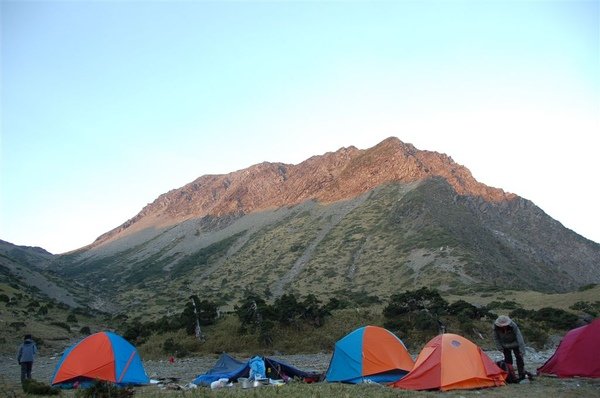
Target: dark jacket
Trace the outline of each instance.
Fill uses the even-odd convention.
[[[19,348],[17,355],[18,363],[25,362],[33,362],[35,356],[37,352],[37,348],[35,343],[30,339],[26,339]]]
[[[493,335],[494,339],[497,349],[501,351],[505,348],[518,348],[521,353],[525,353],[525,345],[523,337],[516,323],[513,320],[508,326],[504,327],[499,327],[494,324],[493,331]]]

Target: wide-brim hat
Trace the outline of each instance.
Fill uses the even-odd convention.
[[[509,325],[512,321],[509,317],[505,315],[501,315],[495,320],[494,324],[499,327],[504,327]]]

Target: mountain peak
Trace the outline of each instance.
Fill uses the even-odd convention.
[[[459,195],[477,196],[494,203],[515,197],[499,189],[489,187],[475,180],[468,169],[456,163],[445,154],[419,150],[395,137],[390,137],[371,148],[362,150],[353,146],[340,148],[336,151],[314,156],[296,165],[264,162],[224,175],[205,175],[186,185],[162,195],[146,207],[135,217],[114,230],[98,238],[96,245],[126,230],[131,231],[146,227],[154,222],[163,225],[174,224],[192,218],[208,216],[221,216],[251,213],[257,211],[294,205],[311,200],[328,203],[356,197],[383,184],[394,182],[410,183],[433,177],[443,177]]]

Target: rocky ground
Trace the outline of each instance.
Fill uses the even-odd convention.
[[[205,372],[212,367],[217,359],[216,355],[214,356],[194,357],[177,359],[171,364],[167,359],[161,360],[145,360],[144,364],[147,374],[153,379],[178,378],[178,383],[184,385],[189,384],[196,376]],[[273,355],[276,359],[280,359],[302,370],[313,370],[325,372],[331,358],[331,353],[317,353],[319,354]],[[49,382],[60,357],[38,357],[34,365],[33,378],[45,382]],[[8,356],[1,356],[0,361],[0,374],[8,380],[20,381],[20,368],[15,359]],[[553,350],[538,352],[528,347],[525,359],[526,369],[533,373],[541,365],[552,355]],[[487,353],[494,362],[503,358],[499,351],[491,351]],[[242,360],[248,358],[237,357]]]

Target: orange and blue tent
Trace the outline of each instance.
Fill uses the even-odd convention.
[[[100,332],[88,336],[65,351],[56,368],[51,380],[51,384],[56,386],[69,387],[76,383],[84,383],[97,380],[112,382],[118,385],[141,385],[149,383],[149,378],[146,373],[136,348],[119,335],[111,332]]]
[[[336,342],[330,364],[326,374],[325,380],[329,382],[359,383],[369,381],[381,383],[387,383],[397,381],[409,372],[413,367],[414,362],[402,341],[391,332],[383,328],[375,326],[365,326],[355,330]]]
[[[461,336],[454,334],[441,334],[429,341],[421,351],[411,372],[402,379],[392,384],[393,387],[411,390],[431,390],[438,389],[444,391],[459,389],[475,389],[505,385],[506,373],[495,364],[476,344]]]

